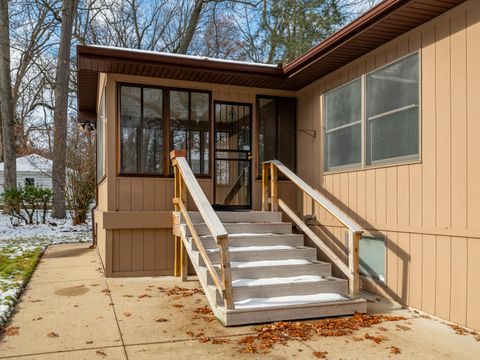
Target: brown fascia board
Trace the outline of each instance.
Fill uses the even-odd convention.
[[[284,65],[283,70],[287,77],[291,77],[317,59],[341,45],[344,42],[352,38],[368,28],[378,21],[384,18],[396,10],[412,1],[413,0],[385,0],[377,5],[373,8],[326,39],[319,44],[308,51],[291,62]]]
[[[172,66],[186,68],[190,70],[212,70],[222,72],[245,74],[270,76],[282,78],[284,75],[281,64],[277,65],[269,65],[218,60],[210,58],[193,57],[182,55],[166,54],[136,50],[132,50],[120,48],[91,46],[85,45],[77,45],[77,64],[80,57],[84,58],[109,60],[114,61],[131,61],[159,66]]]

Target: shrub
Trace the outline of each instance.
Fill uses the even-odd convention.
[[[41,215],[41,222],[46,224],[46,217],[49,205],[51,204],[53,193],[51,189],[33,185],[27,185],[23,187],[14,188],[7,190],[1,195],[5,205],[9,210],[9,215],[14,218],[24,222],[28,225],[34,224],[34,219],[39,212]]]

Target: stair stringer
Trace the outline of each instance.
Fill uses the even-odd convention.
[[[215,317],[226,326],[226,313],[223,308],[217,304],[217,290],[213,291],[211,290],[211,286],[208,285],[207,278],[202,277],[202,271],[200,271],[200,266],[195,260],[192,247],[186,234],[186,227],[185,223],[180,225],[181,239],[183,244],[191,261],[197,275],[198,280],[201,285],[208,303]],[[207,275],[208,277],[208,270]]]

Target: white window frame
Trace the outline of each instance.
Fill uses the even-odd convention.
[[[323,98],[321,102],[322,106],[322,154],[321,158],[322,162],[322,170],[324,174],[330,174],[349,171],[383,167],[390,166],[397,166],[405,164],[421,163],[422,159],[422,59],[420,50],[416,50],[409,53],[361,75],[353,79],[326,92],[322,96]],[[361,79],[361,151],[361,163],[345,165],[344,166],[330,167],[327,171],[325,168],[325,160],[327,155],[324,148],[323,144],[325,144],[327,132],[326,128],[326,95],[331,92],[348,85],[359,79]],[[366,111],[366,82],[367,76],[395,63],[401,61],[416,53],[418,54],[418,80],[418,91],[418,105],[412,104],[380,114],[378,114],[367,120]],[[367,145],[366,132],[367,121],[408,109],[414,107],[418,107],[418,154],[396,157],[374,161],[369,164],[366,161],[366,149]],[[342,127],[351,126],[359,123],[357,122],[342,126]],[[329,132],[340,129],[338,128],[330,129]]]

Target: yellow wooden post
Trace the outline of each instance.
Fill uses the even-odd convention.
[[[181,261],[181,240],[179,236],[174,236],[174,276],[176,277],[181,276],[181,265],[180,267]],[[180,200],[181,195],[180,194],[180,176],[178,167],[176,165],[176,160],[172,158],[172,162],[174,170],[174,199]],[[180,211],[179,207],[175,201],[174,207],[176,212]]]
[[[276,167],[274,163],[270,163],[270,181],[271,203],[271,211],[274,212],[278,211],[278,172]]]
[[[358,298],[360,295],[360,290],[359,267],[359,241],[362,235],[361,233],[357,233],[350,230],[348,230],[348,247],[349,251],[348,256],[350,274],[349,285],[349,295],[353,298]]]
[[[268,211],[269,193],[269,188],[268,184],[269,178],[269,168],[270,164],[266,163],[263,163],[262,166],[262,211]]]

